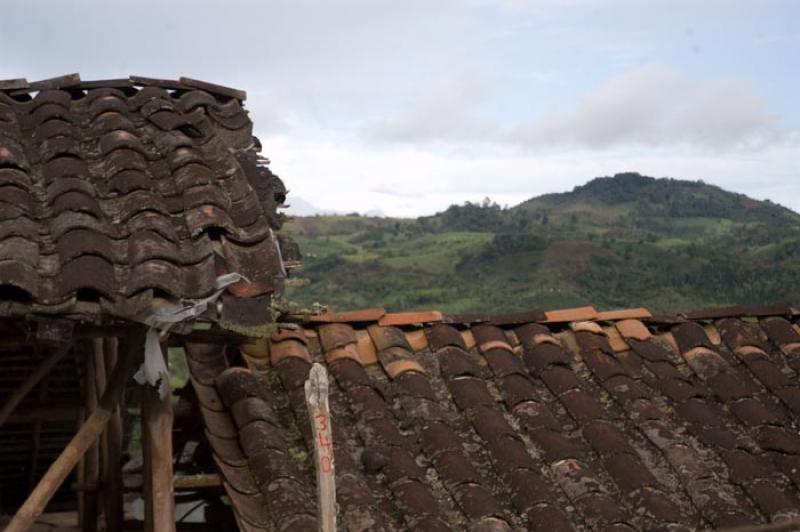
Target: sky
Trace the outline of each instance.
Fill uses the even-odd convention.
[[[140,75],[169,78],[187,76],[248,90],[247,105],[273,171],[286,182],[292,199],[326,210],[369,212],[398,216],[428,215],[452,204],[489,199],[512,206],[538,194],[570,190],[594,177],[634,170],[652,176],[703,181],[800,210],[800,2],[787,0],[273,0],[223,2],[147,0],[120,2],[114,0],[1,2],[4,22],[0,35],[0,78],[27,77],[30,81],[78,71],[84,80]]]

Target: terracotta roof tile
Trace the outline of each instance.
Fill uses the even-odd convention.
[[[362,511],[376,529],[469,528],[548,530],[555,528],[650,530],[670,527],[691,529],[771,522],[779,516],[800,513],[800,440],[795,427],[800,415],[800,387],[785,346],[799,343],[797,332],[785,317],[771,316],[752,323],[730,318],[669,323],[676,345],[671,348],[665,334],[654,335],[639,319],[624,319],[602,328],[573,319],[545,324],[515,324],[513,339],[508,328],[486,320],[470,327],[434,323],[409,331],[371,321],[349,324],[309,323],[303,327],[319,333],[319,342],[293,331],[272,338],[270,352],[287,344],[296,352],[259,371],[279,374],[282,387],[253,386],[246,370],[229,371],[213,349],[191,348],[188,357],[210,441],[228,483],[240,485],[252,498],[234,503],[242,516],[257,512],[281,521],[294,506],[288,496],[278,503],[264,499],[261,490],[265,478],[292,478],[288,492],[293,496],[313,490],[313,481],[294,474],[289,457],[280,450],[290,423],[273,409],[289,405],[307,447],[310,437],[302,390],[312,360],[324,360],[336,391],[331,396],[335,424],[354,435],[337,441],[337,473],[346,468],[351,494],[339,502],[349,515]],[[271,451],[253,454],[259,440]],[[714,342],[709,326],[719,331],[719,343]],[[313,517],[295,509],[305,520]]]
[[[272,365],[277,365],[283,360],[289,358],[298,358],[306,361],[310,361],[307,348],[304,342],[292,339],[288,339],[271,345],[270,352],[271,361]]]
[[[641,341],[643,342],[652,336],[652,335],[645,325],[641,321],[635,320],[625,320],[615,323],[614,325],[623,337]]]
[[[367,331],[361,330],[356,331],[356,346],[361,364],[365,365],[369,365],[377,363],[377,356],[375,346]]]
[[[428,346],[428,342],[427,337],[424,330],[420,329],[412,331],[406,332],[406,338],[409,344],[415,352],[425,350]]]
[[[321,345],[325,351],[330,351],[337,348],[343,347],[349,344],[354,344],[357,340],[356,335],[353,329],[350,325],[342,323],[331,323],[319,327],[318,331]]]
[[[442,322],[442,313],[437,311],[421,311],[419,312],[387,313],[379,319],[378,324],[381,326],[392,326],[415,325],[438,322]]]
[[[349,358],[361,364],[361,359],[355,343],[351,343],[344,346],[335,348],[326,352],[326,362],[331,363],[342,358]]]
[[[599,321],[613,321],[631,319],[643,319],[652,317],[652,315],[648,309],[644,308],[634,308],[630,309],[623,309],[598,312],[596,319]]]
[[[575,332],[587,332],[601,335],[605,334],[603,329],[598,323],[590,321],[579,321],[575,322],[571,322],[569,328]]]
[[[467,329],[460,332],[460,334],[463,340],[463,347],[466,349],[471,349],[476,346],[476,341],[473,333],[471,329]]]
[[[387,313],[383,308],[373,308],[360,310],[339,312],[327,312],[320,314],[310,316],[309,321],[317,323],[336,323],[338,322],[345,323],[373,322],[377,321]]]
[[[594,307],[588,306],[583,307],[546,311],[545,314],[546,319],[543,321],[546,323],[571,322],[576,321],[587,321],[596,319],[598,314]]]
[[[610,347],[617,353],[625,351],[631,348],[630,347],[623,336],[616,327],[612,326],[604,328],[604,332],[608,339]]]
[[[12,80],[0,84],[0,109],[9,128],[0,138],[0,183],[0,198],[6,198],[5,213],[15,219],[0,236],[0,248],[16,251],[0,264],[0,282],[27,292],[29,307],[42,311],[74,312],[78,308],[93,319],[130,318],[152,304],[154,297],[197,298],[213,294],[218,274],[237,271],[248,279],[228,288],[228,293],[243,297],[266,295],[279,288],[285,276],[275,231],[281,227],[276,208],[286,189],[266,167],[260,166],[251,123],[240,102],[243,92],[188,79],[177,82],[139,78],[86,82],[71,74],[35,82]],[[268,301],[246,308],[229,298],[220,317],[210,311],[206,317],[228,324],[253,325],[271,321]],[[99,298],[101,304],[87,307],[84,302]]]

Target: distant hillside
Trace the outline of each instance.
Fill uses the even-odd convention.
[[[657,179],[634,173],[625,173],[610,177],[596,178],[584,185],[574,188],[572,192],[543,195],[524,202],[514,209],[535,213],[547,213],[556,217],[571,217],[578,214],[579,220],[590,225],[636,227],[639,222],[667,231],[676,229],[669,224],[658,223],[683,219],[704,218],[717,218],[740,222],[748,222],[773,224],[784,223],[800,223],[800,215],[786,208],[767,201],[760,201],[698,181],[687,181],[665,178]]]
[[[309,285],[291,289],[289,296],[300,303],[320,302],[337,308],[382,305],[398,310],[433,306],[448,311],[511,311],[519,309],[590,304],[604,308],[645,305],[656,311],[668,312],[711,305],[800,301],[800,215],[776,204],[759,201],[700,182],[652,178],[630,173],[595,179],[569,192],[539,196],[507,210],[489,202],[453,206],[435,215],[413,220],[351,216],[323,216],[298,219],[286,225],[305,253],[303,276],[309,278]]]

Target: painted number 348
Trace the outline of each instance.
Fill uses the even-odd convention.
[[[333,469],[333,462],[332,445],[328,415],[323,412],[319,412],[314,415],[317,425],[317,435],[319,450],[319,462],[321,473],[330,473]]]

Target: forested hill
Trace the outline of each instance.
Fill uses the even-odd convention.
[[[339,309],[381,305],[391,309],[434,308],[455,312],[478,311],[497,312],[591,304],[599,308],[645,306],[662,313],[714,305],[800,301],[800,215],[768,201],[759,201],[700,182],[652,178],[633,173],[595,179],[569,192],[539,196],[507,210],[489,202],[453,206],[436,215],[414,219],[371,218],[354,215],[299,218],[286,225],[305,254],[303,275],[310,283],[289,290],[290,298],[304,304],[317,302]]]

